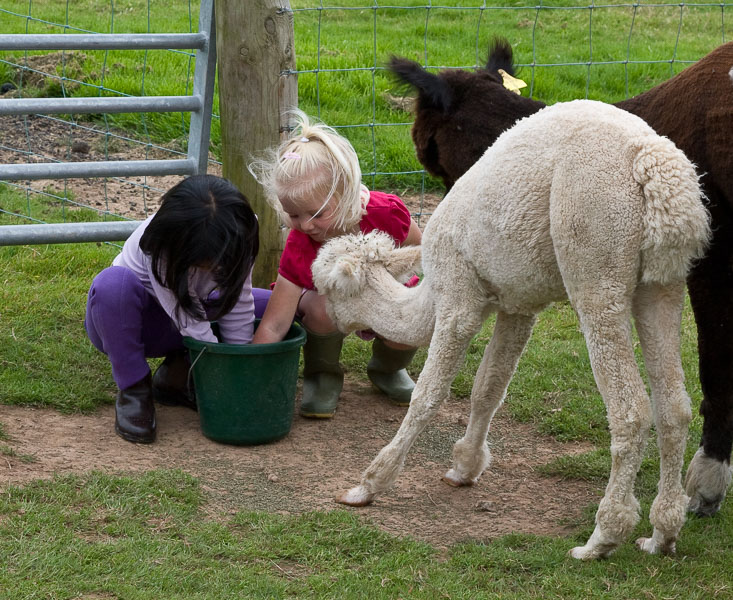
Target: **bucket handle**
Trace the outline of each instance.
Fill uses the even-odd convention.
[[[192,362],[190,366],[188,371],[187,382],[187,390],[192,390],[192,381],[191,381],[195,365],[207,349],[205,345],[199,352],[195,359]]]

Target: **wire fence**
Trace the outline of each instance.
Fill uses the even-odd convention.
[[[66,50],[46,52],[5,52],[0,58],[0,89],[3,98],[21,98],[31,105],[38,98],[100,97],[100,104],[109,96],[124,98],[158,95],[163,91],[188,97],[193,88],[195,57],[194,51],[167,49],[118,52],[108,49],[87,51]],[[0,163],[61,163],[120,160],[142,161],[186,158],[190,120],[187,113],[114,115],[101,109],[97,115],[68,115],[36,114],[25,116],[1,116]],[[140,219],[156,209],[161,194],[178,176],[153,176],[52,179],[35,181],[6,181],[0,193],[0,210],[13,222],[37,223],[112,218]],[[23,3],[24,10],[0,7],[0,23],[6,33],[45,34],[193,33],[198,31],[199,5],[188,0],[171,7],[178,17],[172,20],[168,14],[154,10],[155,2],[86,2],[42,3],[30,1]],[[166,81],[158,81],[158,69],[166,73]]]
[[[429,214],[442,195],[440,183],[427,176],[416,159],[410,139],[409,99],[395,86],[383,66],[391,54],[407,57],[434,71],[453,68],[474,69],[483,67],[490,38],[501,34],[511,41],[520,75],[529,85],[524,93],[549,103],[583,97],[613,102],[639,93],[665,80],[729,39],[733,18],[733,2],[660,3],[630,2],[580,3],[575,0],[542,1],[530,5],[519,0],[422,2],[418,1],[369,2],[362,0],[342,0],[334,5],[308,0],[283,2],[283,10],[293,10],[300,107],[342,131],[358,150],[366,185],[402,194],[417,217]],[[146,50],[125,55],[111,51],[7,52],[0,54],[0,92],[2,97],[144,95],[187,94],[193,86],[194,53],[180,50]],[[93,158],[139,160],[185,157],[189,123],[186,114],[150,115],[122,115],[0,117],[0,162],[79,161]],[[178,177],[133,177],[3,183],[0,187],[0,218],[12,223],[117,218],[141,218],[156,209],[159,197]],[[151,0],[75,1],[0,0],[0,31],[9,33],[143,33],[196,31],[199,3],[192,0],[171,0],[163,4]],[[209,172],[220,172],[220,126],[215,97]]]

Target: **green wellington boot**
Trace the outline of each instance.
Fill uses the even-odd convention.
[[[367,373],[370,380],[378,389],[387,395],[392,403],[399,406],[409,406],[412,393],[415,385],[405,369],[410,363],[418,349],[397,350],[387,346],[382,339],[376,338],[372,346],[372,356],[367,366]]]
[[[300,414],[305,417],[316,418],[331,418],[335,412],[340,394],[343,386],[344,374],[339,361],[344,335],[339,332],[323,335],[306,330],[307,334],[307,341],[303,348],[304,360],[304,372],[303,393],[300,408]]]

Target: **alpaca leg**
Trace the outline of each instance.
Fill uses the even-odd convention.
[[[591,559],[608,556],[629,536],[639,519],[639,504],[634,496],[633,487],[641,462],[651,423],[651,406],[635,361],[630,332],[629,310],[623,307],[623,299],[603,306],[597,304],[593,309],[576,305],[588,348],[595,379],[606,405],[611,438],[611,450],[612,462],[610,478],[596,514],[596,528],[585,545],[572,549],[571,556],[580,559]]]
[[[464,296],[460,304],[452,299],[436,312],[436,324],[425,364],[416,384],[408,411],[397,433],[391,442],[382,449],[363,474],[360,484],[341,495],[337,500],[346,505],[359,506],[370,504],[376,495],[392,486],[403,467],[406,456],[415,440],[434,416],[441,405],[449,396],[451,383],[459,370],[471,339],[483,322],[482,306],[475,306],[472,311],[468,301]],[[455,306],[461,306],[462,310],[456,311]]]
[[[471,396],[471,411],[466,433],[453,447],[453,467],[442,477],[446,483],[455,486],[473,485],[490,463],[490,453],[486,440],[492,418],[503,401],[509,383],[535,323],[535,316],[518,315],[498,312],[491,342],[485,349],[482,361],[475,378]]]
[[[733,441],[733,274],[730,268],[730,257],[733,252],[733,231],[724,228],[715,232],[715,240],[708,254],[692,271],[688,280],[688,288],[697,326],[700,377],[703,395],[700,411],[704,419],[700,447],[688,467],[685,482],[686,493],[690,497],[689,510],[701,516],[711,516],[719,510],[731,480],[731,469],[730,460]]]
[[[635,293],[633,309],[652,392],[652,401],[660,455],[660,478],[657,495],[650,510],[650,520],[655,529],[651,538],[638,538],[637,546],[648,553],[674,553],[676,540],[684,522],[688,499],[682,487],[681,474],[687,438],[688,427],[691,417],[690,399],[686,392],[680,354],[680,335],[681,315],[684,297],[684,286],[680,284],[670,286],[650,285],[641,285]]]
[[[636,185],[624,169],[613,169],[605,162],[604,153],[593,153],[578,166],[563,164],[554,172],[550,214],[550,228],[559,268],[570,300],[578,315],[585,338],[596,384],[605,403],[611,439],[611,474],[596,514],[596,527],[586,544],[572,549],[570,554],[577,559],[590,559],[608,556],[628,537],[639,520],[639,504],[634,495],[634,484],[642,459],[652,419],[651,403],[636,363],[631,336],[631,306],[641,266],[639,241],[643,235],[644,221],[637,212],[645,203]],[[587,182],[597,180],[601,171],[605,181],[604,194]]]
[[[701,516],[713,515],[719,510],[731,480],[731,450],[733,446],[733,273],[730,268],[733,255],[733,227],[731,208],[733,204],[733,171],[730,167],[730,141],[733,137],[733,127],[729,105],[707,110],[705,127],[705,147],[709,159],[705,171],[706,188],[713,225],[713,239],[706,256],[695,265],[688,278],[688,288],[697,324],[700,377],[703,395],[700,411],[704,418],[701,446],[688,467],[685,486],[691,502],[687,508]]]

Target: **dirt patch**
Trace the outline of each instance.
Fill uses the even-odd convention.
[[[410,211],[420,228],[423,229],[431,216],[444,196],[440,194],[425,193],[421,194],[409,194],[398,194],[405,203],[407,207]]]
[[[114,408],[108,405],[91,415],[63,415],[51,410],[3,406],[0,413],[14,456],[0,456],[0,480],[3,486],[25,484],[35,479],[70,473],[81,474],[94,470],[120,474],[172,468],[181,469],[199,478],[208,498],[207,510],[212,518],[223,518],[238,510],[262,510],[285,514],[345,508],[332,500],[338,493],[357,484],[362,471],[397,431],[406,409],[393,406],[367,384],[348,380],[336,416],[331,420],[310,420],[296,416],[290,434],[278,442],[255,446],[222,445],[205,438],[200,430],[196,413],[181,407],[158,407],[159,438],[153,445],[137,445],[122,440],[113,432]],[[352,510],[392,534],[409,535],[442,547],[464,540],[483,540],[514,532],[567,536],[581,517],[584,506],[598,500],[600,490],[586,483],[541,476],[536,468],[560,456],[588,451],[589,445],[563,444],[537,434],[533,428],[500,416],[495,420],[490,437],[493,461],[476,486],[456,489],[445,484],[439,479],[450,466],[452,444],[463,435],[468,411],[468,400],[451,400],[441,408],[435,420],[419,437],[394,488],[378,498],[372,506]]]

